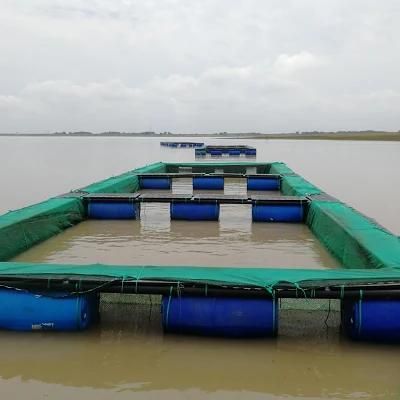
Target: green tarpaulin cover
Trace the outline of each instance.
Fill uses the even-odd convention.
[[[343,284],[354,282],[384,282],[393,281],[400,282],[400,240],[376,223],[340,201],[326,197],[322,191],[298,175],[283,163],[230,163],[210,163],[157,163],[122,174],[88,186],[63,197],[54,198],[42,203],[7,213],[0,217],[0,262],[0,276],[13,275],[64,275],[99,276],[132,279],[149,279],[212,282],[240,285],[254,285],[269,288],[278,283],[286,283],[300,284],[304,282],[339,282]],[[102,193],[135,192],[139,187],[137,174],[166,172],[172,168],[183,167],[202,168],[208,169],[214,168],[228,168],[230,172],[248,167],[257,167],[258,171],[282,175],[281,190],[284,195],[306,196],[310,200],[306,222],[310,229],[346,269],[326,270],[299,269],[253,268],[243,266],[243,268],[181,267],[89,265],[66,265],[18,263],[6,261],[36,244],[83,220],[86,214],[85,205],[83,199],[84,193]]]
[[[35,264],[29,263],[0,263],[0,275],[15,276],[39,276],[48,275],[72,277],[80,276],[84,278],[91,277],[103,277],[130,280],[145,280],[193,282],[227,285],[256,286],[269,289],[280,283],[290,283],[300,287],[307,282],[307,288],[314,285],[318,287],[325,284],[338,285],[349,283],[383,282],[389,280],[400,281],[400,269],[385,268],[374,270],[322,270],[263,268],[194,267],[190,266],[179,267],[169,266],[127,266],[94,264],[90,265]]]

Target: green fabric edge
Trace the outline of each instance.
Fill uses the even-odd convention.
[[[165,172],[166,168],[165,163],[159,162],[135,169],[126,173],[97,182],[82,188],[80,190],[84,192],[91,193],[127,193],[136,191],[139,187],[139,181],[136,175],[140,173],[160,173]]]
[[[273,173],[282,175],[281,184],[281,190],[283,194],[293,196],[301,196],[318,195],[323,193],[320,189],[311,183],[306,180],[301,176],[297,174],[284,163],[279,162],[271,163],[270,173]]]
[[[152,280],[208,283],[226,285],[250,285],[268,289],[282,283],[289,283],[294,284],[300,288],[302,284],[307,283],[307,287],[311,286],[318,287],[330,284],[338,285],[351,283],[394,281],[400,282],[400,270],[387,268],[376,270],[329,270],[262,268],[243,267],[239,268],[225,267],[203,267],[185,266],[181,267],[171,266],[148,266],[106,265],[102,264],[82,265],[54,264],[12,263],[0,263],[0,276],[18,276],[75,277],[79,276],[83,278],[94,277],[100,277],[130,280]]]
[[[80,222],[84,219],[85,215],[83,204],[79,198],[53,198],[46,201],[14,211],[12,211],[0,217],[0,261],[4,261],[32,247],[33,245],[45,240]]]
[[[347,205],[338,201],[323,201],[313,200],[309,207],[307,223],[311,230],[317,237],[332,253],[341,263],[345,268],[400,268],[400,239],[388,231],[372,220],[371,220]]]

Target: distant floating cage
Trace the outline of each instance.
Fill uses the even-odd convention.
[[[223,156],[234,157],[239,157],[242,155],[249,157],[256,157],[257,152],[255,148],[250,146],[244,145],[208,145],[195,149],[195,157],[206,157],[208,154],[212,157],[219,157]]]
[[[159,143],[161,144],[160,145],[165,147],[180,148],[194,148],[203,147],[205,143],[201,142],[181,142],[163,141]]]
[[[281,299],[297,302],[319,299],[339,302],[343,332],[352,339],[385,342],[400,342],[400,240],[373,221],[345,204],[323,192],[282,163],[228,162],[205,162],[198,163],[157,163],[108,179],[29,207],[0,216],[0,301],[4,306],[0,316],[0,328],[20,330],[82,330],[97,321],[99,295],[118,294],[162,296],[162,320],[165,332],[187,333],[241,337],[274,336],[279,333],[278,323]],[[65,265],[6,261],[35,245],[86,219],[139,219],[141,203],[169,203],[171,219],[185,220],[195,229],[199,221],[210,221],[203,224],[218,224],[221,204],[251,205],[253,223],[304,223],[344,268],[328,270],[290,268],[253,268],[245,266],[234,268],[215,268],[195,266],[93,265]],[[221,194],[200,193],[176,194],[169,190],[172,180],[180,177],[193,178],[193,189],[219,189]],[[228,195],[223,190],[227,177],[247,180],[247,192],[242,195]],[[279,195],[269,192],[279,190]]]

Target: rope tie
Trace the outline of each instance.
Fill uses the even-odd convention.
[[[298,297],[298,289],[302,293],[305,299],[307,299],[307,294],[306,290],[301,287],[299,283],[295,283],[296,291],[296,297]]]
[[[330,316],[331,310],[331,299],[329,299],[328,302],[328,310],[327,315],[324,322],[326,327],[328,328],[329,327],[328,325],[328,321]]]
[[[135,293],[138,294],[138,283],[139,281],[138,276],[135,282]]]
[[[340,299],[342,300],[344,299],[345,289],[345,285],[341,285],[340,290]]]
[[[144,272],[145,266],[142,266],[138,273],[136,277],[135,286],[135,293],[138,294],[138,284],[141,278],[142,274],[143,270]]]
[[[275,306],[276,308],[276,303],[275,290],[273,290],[272,293],[273,311],[272,309],[273,325],[273,332],[275,335],[276,329],[276,311]]]
[[[171,303],[173,287],[171,285],[170,290],[167,306],[166,315],[165,324],[168,329],[169,316],[170,304]]]
[[[358,305],[359,313],[359,320],[358,331],[358,335],[362,334],[361,333],[362,323],[362,307],[363,291],[364,290],[360,289],[360,293]]]

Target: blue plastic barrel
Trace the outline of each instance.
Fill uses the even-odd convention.
[[[105,219],[109,220],[128,219],[136,219],[140,217],[140,204],[127,201],[99,201],[91,200],[88,205],[88,217],[92,219]]]
[[[200,176],[198,177],[193,177],[193,189],[196,190],[224,190],[224,177],[208,177]]]
[[[231,149],[233,150],[229,150],[228,154],[230,155],[228,156],[240,156],[241,153],[240,150]]]
[[[304,214],[303,210],[303,206],[300,204],[259,204],[255,203],[252,207],[252,220],[256,222],[302,222]]]
[[[267,177],[248,177],[247,182],[247,190],[262,191],[279,190],[280,186],[280,180],[279,178]]]
[[[278,327],[278,310],[276,301],[268,299],[220,298],[208,297],[174,297],[164,296],[162,301],[163,319],[163,327],[166,332],[183,333],[218,336],[235,337],[255,337],[276,336]]]
[[[342,326],[349,337],[356,340],[360,340],[386,342],[400,342],[400,299],[389,300],[371,299],[364,300],[348,300],[342,301]]]
[[[170,190],[171,188],[171,178],[167,177],[141,177],[139,181],[140,183],[140,188],[143,189],[147,189],[166,190]]]
[[[210,150],[209,152],[211,156],[222,156],[222,151],[220,150]]]
[[[180,202],[170,202],[170,215],[172,220],[190,220],[194,221],[201,220],[218,220],[220,208],[219,204],[215,203],[198,203],[192,202],[188,203]]]
[[[3,306],[0,311],[0,328],[4,329],[20,331],[42,330],[67,331],[82,330],[88,328],[91,323],[97,318],[98,308],[97,297],[92,295],[84,296],[73,296],[65,297],[65,295],[59,294],[55,297],[34,294],[22,291],[7,289],[0,289],[0,302]]]
[[[245,155],[250,156],[256,156],[256,149],[246,149],[245,151]]]

